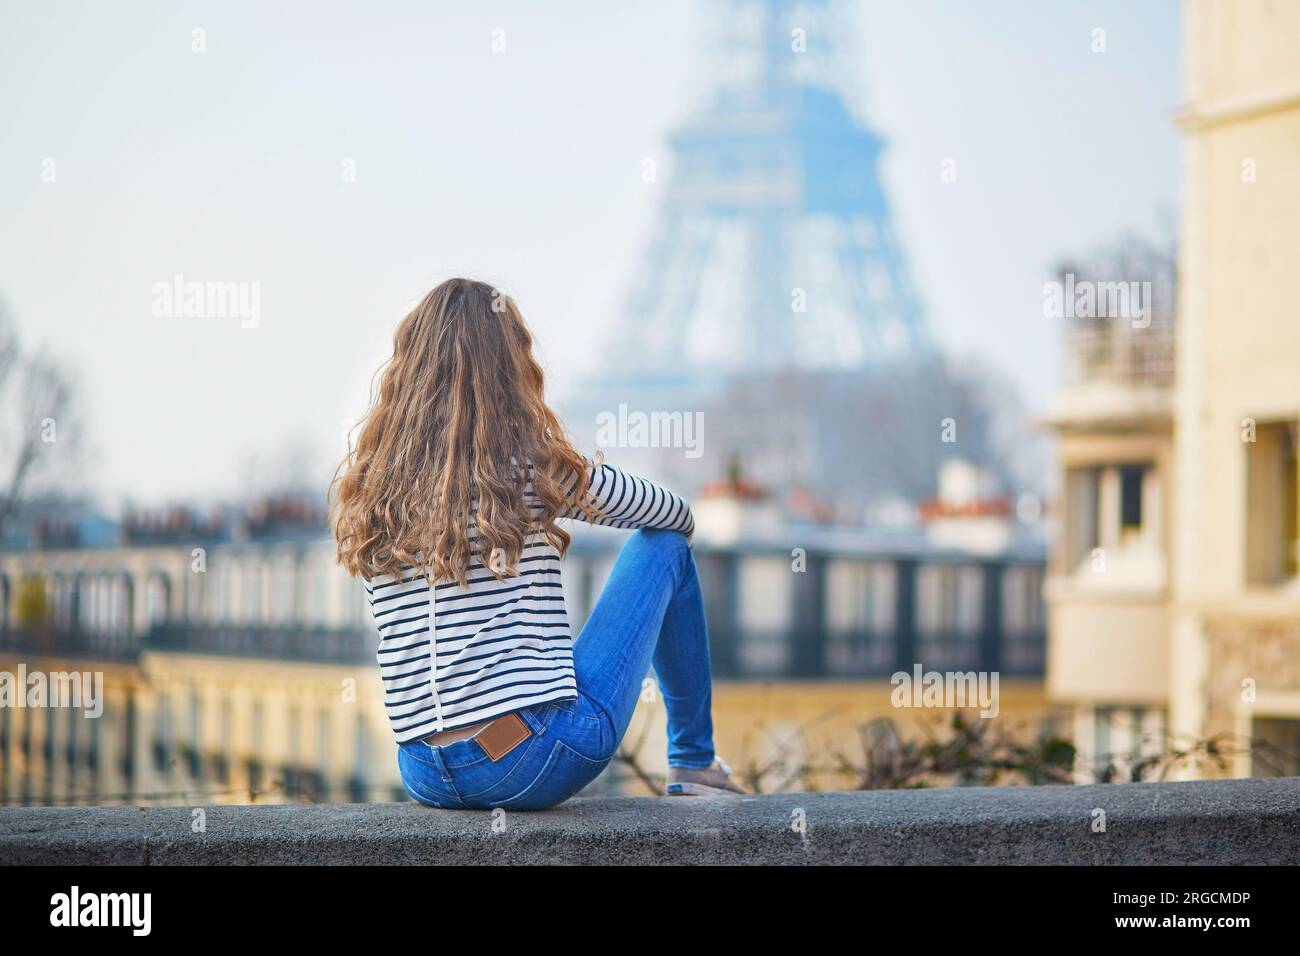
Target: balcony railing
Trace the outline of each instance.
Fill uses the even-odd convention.
[[[1147,327],[1137,327],[1130,319],[1073,319],[1066,333],[1066,380],[1069,385],[1081,385],[1099,382],[1167,388],[1174,382],[1174,327],[1171,317],[1155,314]]]
[[[963,627],[928,628],[918,621],[917,561],[895,560],[892,624],[844,631],[826,623],[825,562],[812,554],[800,588],[796,590],[787,625],[760,627],[744,625],[739,606],[738,568],[741,556],[726,551],[701,555],[701,582],[708,614],[713,675],[723,679],[842,679],[887,677],[899,671],[910,672],[917,663],[927,670],[1000,672],[1003,676],[1034,679],[1043,676],[1046,653],[1046,635],[1040,619],[1017,624],[1007,618],[1001,597],[1003,576],[1012,565],[996,561],[977,562],[983,580],[978,618]]]
[[[110,661],[130,662],[137,658],[140,650],[140,638],[131,636],[123,630],[93,631],[75,628],[38,628],[0,627],[0,652],[11,651],[37,655],[64,656]]]
[[[926,562],[915,557],[874,555],[871,562],[891,566],[887,614],[848,623],[833,613],[829,571],[840,555],[829,551],[809,551],[807,571],[798,575],[783,613],[756,615],[745,606],[741,578],[747,560],[786,553],[702,548],[697,553],[712,643],[714,674],[730,679],[844,679],[886,676],[920,662],[926,669],[999,671],[1019,677],[1042,677],[1046,639],[1036,595],[1026,605],[1005,606],[1004,576],[1016,568],[1041,568],[1039,560],[967,559],[964,563],[980,571],[979,606],[966,605],[961,620],[926,621],[933,615],[921,615],[918,571]],[[51,628],[41,632],[0,629],[0,650],[133,661],[142,652],[182,653],[330,664],[373,664],[377,638],[372,624],[328,628],[291,624],[211,623],[179,618],[156,622],[141,634]],[[579,569],[571,580],[579,589],[577,607],[592,608],[598,592],[596,577]],[[583,614],[575,614],[574,627],[581,627]]]
[[[38,631],[19,629],[0,629],[0,650],[56,656],[63,655],[103,660],[134,661],[143,650],[336,664],[373,663],[376,641],[371,631],[365,628],[345,629],[284,626],[214,625],[195,622],[177,621],[155,624],[146,634],[133,636],[115,632],[96,632],[79,629],[53,629]]]
[[[329,629],[325,628],[228,626],[178,622],[154,625],[144,643],[151,650],[321,663],[347,664],[373,662],[377,640],[365,629]]]

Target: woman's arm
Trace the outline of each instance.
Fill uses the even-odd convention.
[[[683,498],[646,479],[624,472],[609,464],[596,465],[588,461],[590,482],[588,495],[602,515],[592,518],[574,504],[562,516],[583,520],[593,524],[618,528],[656,528],[681,532],[690,540],[694,531],[693,514]]]

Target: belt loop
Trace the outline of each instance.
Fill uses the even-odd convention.
[[[443,758],[440,746],[435,745],[425,744],[428,748],[430,752],[430,760],[437,768],[444,783],[452,784],[452,778]]]
[[[537,715],[533,713],[533,707],[525,707],[515,712],[529,727],[533,734],[540,736],[546,732],[547,726]],[[533,705],[541,709],[547,705]]]

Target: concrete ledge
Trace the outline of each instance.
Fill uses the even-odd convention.
[[[204,807],[206,833],[192,833],[193,808],[0,808],[0,864],[399,864],[552,863],[675,864],[708,863],[815,864],[1294,864],[1300,861],[1300,777],[1230,781],[1023,788],[980,788],[771,795],[730,800],[671,798],[581,799],[545,813],[506,813],[496,819],[487,811],[439,811],[412,804]],[[1105,812],[1106,832],[1092,832],[1096,809]],[[806,819],[803,835],[791,824]]]

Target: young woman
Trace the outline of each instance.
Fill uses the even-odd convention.
[[[728,795],[742,792],[713,751],[708,638],[691,543],[694,519],[684,501],[653,483],[579,456],[544,400],[542,371],[531,354],[531,336],[514,302],[484,283],[454,278],[434,288],[396,329],[394,349],[356,443],[335,476],[334,528],[341,565],[364,580],[380,637],[378,659],[405,787],[416,800],[435,807],[537,810],[555,806],[592,781],[610,763],[629,724],[648,669],[653,663],[667,715],[670,795]],[[572,640],[561,589],[561,559],[570,541],[558,518],[633,530],[581,635]]]

